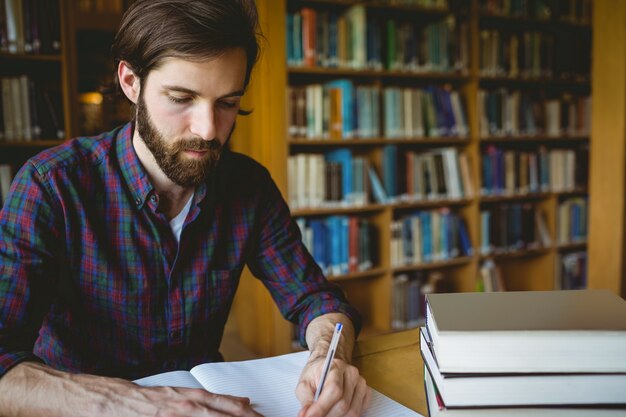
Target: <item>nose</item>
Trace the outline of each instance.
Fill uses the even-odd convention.
[[[193,113],[190,126],[191,133],[198,137],[208,141],[216,139],[217,133],[216,117],[214,110],[210,104],[206,104],[197,107]]]

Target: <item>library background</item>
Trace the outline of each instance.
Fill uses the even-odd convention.
[[[364,317],[363,337],[416,327],[424,321],[424,293],[445,292],[609,288],[624,298],[626,113],[626,2],[602,0],[257,0],[264,34],[263,53],[243,103],[254,112],[240,119],[230,147],[253,157],[269,168],[301,229],[305,243],[330,280],[339,284]],[[127,0],[0,0],[0,196],[5,195],[15,172],[33,154],[71,138],[106,131],[129,120],[131,111],[125,101],[110,94],[114,68],[108,52]],[[238,334],[247,347],[262,357],[294,351],[293,327],[282,319],[265,289],[245,272],[234,307]]]

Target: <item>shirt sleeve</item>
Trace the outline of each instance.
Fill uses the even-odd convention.
[[[59,248],[59,230],[54,220],[51,200],[40,175],[32,164],[27,163],[18,173],[12,184],[10,191],[0,212],[0,377],[19,362],[26,361],[41,361],[33,353],[33,347],[45,313],[50,305],[49,294],[54,268],[54,260],[57,255],[52,248]]]
[[[265,172],[267,179],[262,187],[257,244],[248,263],[251,272],[265,284],[282,314],[288,320],[298,325],[299,343],[306,348],[305,332],[308,325],[314,318],[327,313],[342,313],[351,319],[358,335],[361,325],[361,318],[356,309],[349,305],[340,287],[328,281],[302,242],[300,230],[291,216],[287,205],[266,169]]]

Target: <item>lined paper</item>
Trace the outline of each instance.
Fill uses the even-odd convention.
[[[301,406],[295,395],[295,390],[301,371],[309,357],[309,352],[304,351],[285,355],[248,361],[213,363],[205,364],[194,367],[190,373],[184,371],[170,372],[136,380],[138,384],[146,386],[160,386],[203,387],[212,393],[249,397],[255,410],[266,417],[294,417],[299,411]],[[386,416],[401,417],[415,417],[420,415],[378,392],[373,389],[369,408],[363,413],[363,417],[382,417]],[[184,377],[181,373],[186,374],[191,378]],[[196,382],[191,382],[195,377]]]

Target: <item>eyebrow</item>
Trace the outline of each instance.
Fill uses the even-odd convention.
[[[166,85],[162,87],[163,90],[179,92],[187,94],[199,96],[201,94],[197,91],[180,86],[173,85],[171,86]],[[238,97],[243,96],[244,92],[243,90],[238,90],[233,92],[232,92],[219,97],[220,99],[232,97]]]

